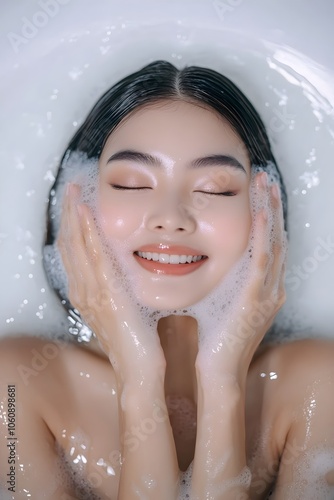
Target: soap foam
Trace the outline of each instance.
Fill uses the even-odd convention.
[[[334,497],[334,450],[319,446],[306,451],[304,455],[295,463],[293,473],[293,484],[286,489],[285,496],[291,500],[297,500],[301,498],[312,498],[312,500],[332,500]]]
[[[56,449],[59,458],[58,463],[58,467],[55,473],[55,478],[60,485],[65,489],[67,489],[75,494],[75,498],[79,500],[100,500],[101,496],[96,492],[96,488],[93,487],[85,477],[85,466],[82,464],[74,464],[66,455],[61,446],[57,444]],[[65,493],[64,498],[67,497]]]
[[[191,497],[190,493],[192,474],[193,476],[193,462],[192,462],[186,471],[180,473],[179,494],[178,500],[196,500]]]
[[[224,481],[218,486],[210,486],[206,491],[207,498],[214,499],[219,498],[223,498],[223,495],[227,493],[234,488],[244,489],[246,493],[239,492],[235,500],[248,500],[247,490],[249,489],[251,481],[251,474],[249,468],[245,467],[237,477]],[[201,498],[191,492],[191,483],[193,472],[193,467],[194,463],[192,462],[186,471],[180,474],[180,483],[178,500],[203,500]]]
[[[66,157],[62,165],[56,189],[52,189],[50,193],[50,219],[52,235],[55,239],[54,244],[45,246],[43,252],[43,257],[44,265],[51,287],[59,293],[62,298],[66,300],[68,297],[68,284],[67,275],[57,245],[57,238],[60,227],[64,196],[66,186],[69,182],[77,184],[82,188],[82,202],[89,202],[93,195],[96,200],[96,185],[98,173],[97,163],[97,159],[89,160],[85,154],[76,152]]]

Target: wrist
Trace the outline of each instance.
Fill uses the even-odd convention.
[[[163,391],[152,391],[148,394],[146,390],[138,391],[131,387],[127,387],[120,393],[120,397],[121,419],[124,430],[137,426],[140,422],[146,428],[161,428],[162,425],[169,421],[169,415]],[[150,433],[149,429],[146,433]]]
[[[248,371],[249,367],[249,363],[234,362],[233,358],[222,362],[221,357],[218,362],[212,359],[205,359],[205,360],[197,358],[195,364],[197,383],[204,388],[213,391],[213,387],[227,391],[231,390],[236,391],[242,391],[245,389]]]
[[[114,367],[116,381],[120,394],[125,391],[133,396],[148,398],[153,395],[164,396],[164,387],[166,367],[164,363],[157,366],[151,366],[151,365],[143,367],[134,365],[130,366],[120,366]],[[111,362],[113,364],[112,359]]]
[[[218,397],[219,394],[223,395],[227,397],[229,395],[235,397],[244,396],[246,391],[246,383],[248,370],[246,370],[242,367],[234,366],[215,366],[212,363],[204,365],[196,362],[195,366],[196,370],[196,375],[198,390],[203,392],[207,398],[211,396],[213,399]]]

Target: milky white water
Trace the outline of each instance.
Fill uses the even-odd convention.
[[[334,274],[334,231],[331,221],[334,205],[332,194],[334,175],[332,164],[334,150],[333,77],[332,72],[289,46],[227,29],[226,15],[238,17],[237,7],[221,16],[220,25],[217,5],[209,12],[216,18],[209,29],[210,18],[188,22],[186,15],[170,4],[168,20],[154,12],[155,20],[141,14],[141,21],[131,23],[131,15],[121,17],[119,3],[115,11],[109,3],[109,20],[104,10],[91,16],[88,9],[63,1],[54,17],[48,14],[47,25],[39,27],[35,35],[32,27],[24,29],[24,19],[43,24],[41,3],[30,2],[29,7],[19,6],[17,12],[8,12],[3,21],[7,44],[1,81],[2,113],[1,181],[0,186],[0,254],[2,284],[0,322],[0,334],[56,332],[64,312],[48,287],[41,264],[41,250],[44,234],[47,197],[60,158],[68,141],[100,95],[116,81],[155,59],[166,59],[178,66],[193,64],[211,67],[231,78],[253,103],[265,122],[275,155],[286,183],[289,200],[289,231],[290,243],[287,277],[288,301],[278,319],[280,328],[310,335],[331,335],[334,316],[331,297]],[[8,33],[20,34],[20,39]],[[105,9],[107,2],[100,2]],[[74,22],[69,23],[69,14]]]

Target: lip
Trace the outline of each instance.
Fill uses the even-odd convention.
[[[160,253],[165,253],[171,255],[191,255],[196,256],[201,255],[205,255],[205,258],[195,262],[183,264],[167,264],[145,259],[134,253],[134,257],[141,267],[152,273],[174,275],[185,275],[195,271],[205,263],[208,259],[206,255],[190,247],[178,245],[157,244],[159,245],[150,244],[140,247],[137,251],[143,252]]]

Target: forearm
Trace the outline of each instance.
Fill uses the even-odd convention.
[[[250,481],[249,472],[246,466],[245,437],[245,398],[244,383],[240,384],[234,376],[220,376],[216,374],[214,377],[202,376],[201,371],[197,370],[198,394],[198,412],[197,437],[194,464],[191,487],[191,498],[195,500],[199,499],[214,500],[222,499],[227,500],[243,500],[249,498],[247,493]]]
[[[124,385],[120,394],[120,419],[122,442],[122,464],[118,500],[147,499],[176,500],[178,496],[179,472],[174,442],[164,395],[163,378],[155,375],[148,384],[128,384]]]

